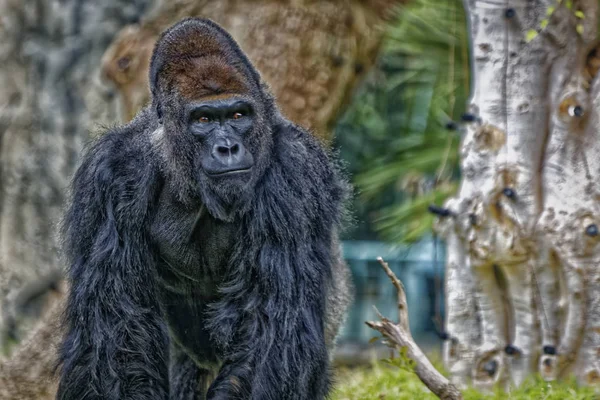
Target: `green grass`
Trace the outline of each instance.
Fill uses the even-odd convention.
[[[383,362],[378,362],[369,367],[351,368],[339,368],[337,372],[337,381],[332,400],[434,400],[438,399],[421,382],[415,374],[404,368],[389,365]],[[600,395],[596,393],[591,388],[579,387],[572,381],[566,382],[546,382],[540,379],[531,379],[521,387],[509,393],[499,391],[492,394],[485,395],[473,389],[463,392],[464,400],[582,400],[600,399]]]

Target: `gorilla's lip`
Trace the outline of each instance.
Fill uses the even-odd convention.
[[[242,174],[246,172],[249,172],[252,168],[252,166],[248,167],[246,167],[233,169],[216,171],[206,171],[207,175],[208,175],[212,177],[220,177],[232,175]]]

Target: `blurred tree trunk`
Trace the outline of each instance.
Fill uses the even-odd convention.
[[[600,80],[597,76],[600,59],[595,49],[598,19],[598,0],[562,1],[550,0],[491,2],[484,0],[469,0],[464,2],[470,19],[473,66],[473,90],[469,113],[463,117],[467,129],[461,147],[462,182],[458,194],[446,202],[447,214],[440,217],[437,228],[445,235],[447,243],[446,297],[447,301],[445,361],[455,383],[462,385],[472,382],[479,387],[518,385],[531,374],[539,371],[548,381],[573,373],[581,383],[600,385],[600,282],[599,209],[600,189]]]
[[[57,246],[57,232],[66,188],[89,130],[97,129],[95,125],[112,123],[118,114],[114,90],[102,85],[97,72],[102,55],[116,33],[124,25],[137,21],[150,4],[150,0],[0,0],[0,345],[6,351],[12,337],[20,337],[30,324],[20,323],[23,316],[32,309],[34,315],[41,309],[37,303],[30,308],[30,299],[24,299],[21,305],[19,293],[23,287],[39,280],[54,279],[61,266]],[[41,292],[42,299],[36,299],[43,303],[46,296]]]
[[[69,179],[77,164],[78,155],[91,132],[100,130],[99,126],[129,119],[148,100],[147,85],[148,58],[158,33],[185,16],[207,16],[222,24],[237,38],[270,83],[284,110],[293,120],[315,130],[316,134],[327,139],[335,121],[357,83],[374,62],[382,41],[384,24],[393,14],[391,9],[402,0],[284,0],[172,0],[160,2],[149,12],[152,0],[0,0],[0,154],[0,340],[6,349],[10,336],[21,338],[32,326],[21,321],[30,308],[40,314],[49,290],[23,291],[32,282],[49,281],[40,288],[56,286],[56,271],[63,270],[58,253],[57,228]],[[38,399],[52,397],[53,390],[48,385],[54,349],[60,338],[55,322],[63,304],[60,293],[42,323],[9,362],[0,367],[0,399]],[[137,22],[141,18],[141,23],[128,26],[118,33],[125,24]],[[119,35],[111,46],[113,35]]]

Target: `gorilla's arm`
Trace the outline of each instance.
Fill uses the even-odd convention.
[[[224,299],[214,307],[212,317],[212,330],[226,350],[225,363],[209,392],[208,399],[278,399],[317,400],[324,399],[330,384],[329,362],[324,333],[324,325],[327,290],[330,281],[333,259],[332,238],[339,225],[345,188],[332,167],[327,155],[307,133],[288,123],[284,123],[275,131],[275,147],[273,163],[256,189],[255,203],[239,228],[247,235],[235,250],[232,258],[229,283],[223,289]]]
[[[69,275],[71,286],[66,314],[66,336],[60,354],[62,368],[57,400],[119,399],[168,399],[168,376],[167,363],[168,341],[154,292],[153,262],[145,230],[145,224],[156,187],[155,174],[144,158],[144,153],[135,142],[141,133],[133,124],[106,134],[91,148],[77,172],[72,185],[72,200],[64,221],[66,254],[70,264]]]

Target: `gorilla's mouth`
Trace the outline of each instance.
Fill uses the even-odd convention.
[[[239,175],[248,172],[253,168],[251,167],[246,167],[244,168],[240,168],[223,170],[207,171],[206,172],[207,175],[211,177],[223,177],[228,176]]]

